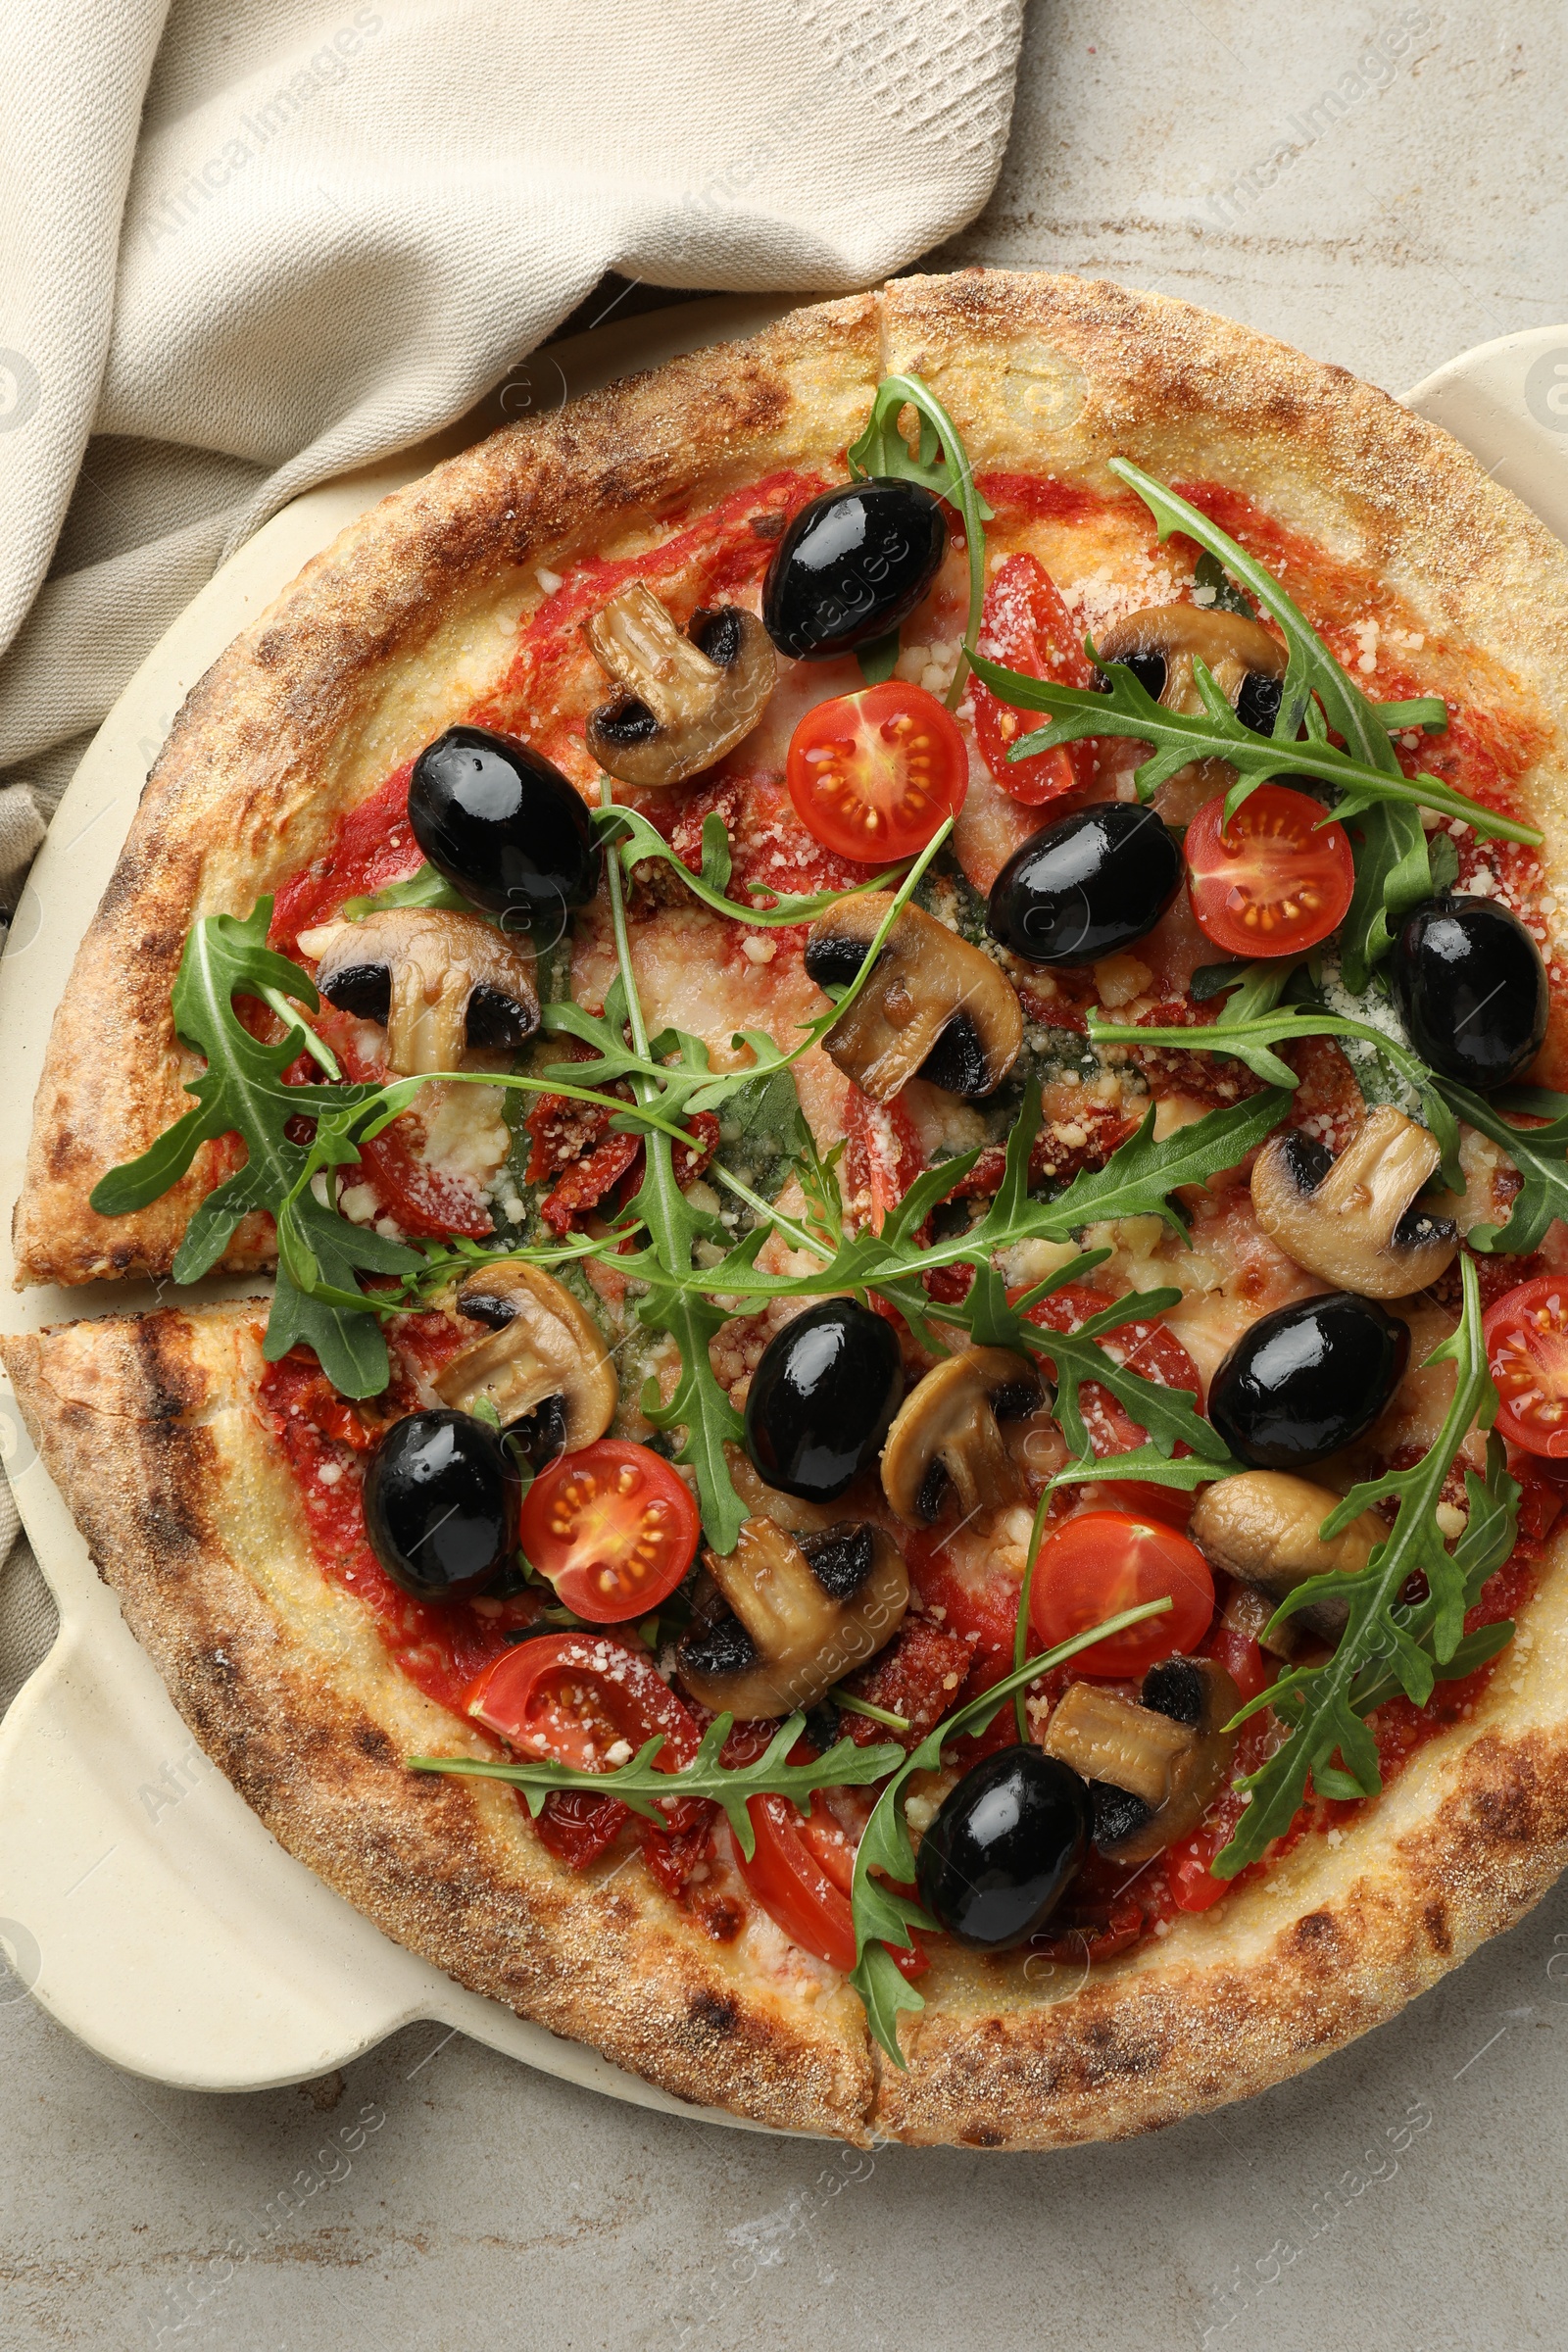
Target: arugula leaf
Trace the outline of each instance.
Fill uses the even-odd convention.
[[[484,908],[476,907],[459,892],[429,863],[424,863],[414,875],[371,894],[347,899],[340,911],[343,918],[357,922],[377,911],[401,908],[431,908],[484,914],[486,919],[495,920]]]
[[[1314,696],[1329,726],[1343,738],[1351,760],[1390,777],[1399,771],[1390,730],[1417,723],[1440,732],[1447,716],[1434,697],[1380,710],[1351,679],[1272,574],[1194,506],[1124,459],[1111,459],[1109,468],[1132,488],[1153,514],[1161,543],[1175,530],[1193,540],[1251,593],[1285,637],[1290,656],[1273,736],[1292,743],[1292,768],[1300,768],[1294,740],[1304,718],[1311,725]],[[1360,823],[1355,891],[1340,936],[1348,984],[1359,992],[1392,942],[1394,919],[1432,892],[1426,843],[1417,808],[1385,796],[1366,808]]]
[[[1209,610],[1218,610],[1250,619],[1255,617],[1254,607],[1250,597],[1232,582],[1224,566],[1214,554],[1205,549],[1199,556],[1194,574],[1195,590],[1206,592],[1201,596],[1195,594],[1193,602]]]
[[[1459,1135],[1450,1104],[1453,1090],[1411,1052],[1372,1025],[1301,1004],[1281,1004],[1272,1009],[1249,1011],[1239,1001],[1247,992],[1241,990],[1216,1022],[1186,1027],[1150,1027],[1110,1024],[1092,1006],[1087,1015],[1088,1032],[1096,1045],[1134,1045],[1147,1049],[1217,1053],[1238,1060],[1273,1087],[1295,1090],[1298,1078],[1273,1048],[1312,1036],[1361,1039],[1371,1044],[1379,1056],[1419,1096],[1424,1120],[1439,1146],[1444,1183],[1452,1191],[1464,1190],[1458,1159]]]
[[[757,1838],[747,1807],[751,1798],[768,1793],[786,1796],[804,1814],[813,1791],[823,1788],[870,1785],[904,1762],[904,1749],[889,1741],[860,1746],[847,1737],[818,1756],[798,1764],[787,1759],[806,1729],[806,1716],[796,1713],[781,1724],[760,1756],[740,1765],[724,1766],[719,1759],[734,1719],[723,1712],[709,1725],[695,1754],[685,1766],[662,1770],[656,1761],[665,1742],[662,1733],[649,1740],[628,1763],[605,1773],[574,1769],[549,1758],[497,1761],[466,1757],[410,1756],[404,1760],[410,1770],[498,1781],[520,1789],[535,1819],[550,1794],[571,1790],[614,1798],[642,1817],[666,1827],[668,1806],[684,1800],[705,1799],[718,1804],[745,1858],[753,1858]]]
[[[1273,1627],[1324,1597],[1348,1604],[1348,1620],[1333,1656],[1323,1665],[1293,1669],[1237,1714],[1236,1723],[1269,1706],[1287,1729],[1284,1743],[1241,1785],[1250,1797],[1229,1844],[1209,1866],[1217,1877],[1234,1878],[1290,1828],[1309,1783],[1325,1797],[1376,1795],[1382,1788],[1375,1742],[1363,1717],[1396,1688],[1419,1706],[1429,1699],[1437,1675],[1458,1655],[1465,1610],[1511,1548],[1519,1489],[1507,1474],[1501,1443],[1489,1444],[1486,1481],[1466,1475],[1471,1521],[1451,1555],[1445,1545],[1435,1514],[1449,1468],[1473,1422],[1489,1431],[1497,1406],[1482,1335],[1479,1284],[1473,1261],[1461,1256],[1463,1301],[1459,1325],[1425,1361],[1455,1364],[1455,1391],[1438,1436],[1422,1459],[1407,1470],[1387,1472],[1355,1486],[1322,1523],[1325,1541],[1344,1531],[1363,1509],[1390,1498],[1397,1502],[1394,1528],[1360,1571],[1314,1576],[1296,1589],[1274,1613]],[[1399,1601],[1407,1581],[1417,1570],[1427,1579],[1428,1599],[1413,1605]]]
[[[1465,1235],[1469,1246],[1484,1252],[1530,1253],[1539,1247],[1554,1217],[1568,1217],[1568,1100],[1544,1089],[1508,1089],[1493,1102],[1450,1080],[1438,1075],[1434,1082],[1458,1117],[1502,1146],[1523,1180],[1505,1224],[1478,1223]],[[1549,1124],[1532,1129],[1518,1128],[1502,1114],[1499,1104],[1546,1118]]]
[[[1188,714],[1167,710],[1152,698],[1130,668],[1120,662],[1105,665],[1106,689],[1078,688],[1016,673],[976,654],[973,667],[999,698],[1015,708],[1048,712],[1052,724],[1019,737],[1007,752],[1011,760],[1082,739],[1116,735],[1150,743],[1154,749],[1133,773],[1140,799],[1147,802],[1171,777],[1193,762],[1215,758],[1237,769],[1239,782],[1230,795],[1238,800],[1271,776],[1306,774],[1338,787],[1345,805],[1324,812],[1323,822],[1344,821],[1384,804],[1407,812],[1419,845],[1424,896],[1430,893],[1419,808],[1428,807],[1470,823],[1480,835],[1540,845],[1539,829],[1485,808],[1443,780],[1422,772],[1412,779],[1341,751],[1328,741],[1320,715],[1305,740],[1286,740],[1259,735],[1239,720],[1202,662],[1195,661],[1195,679],[1206,705],[1202,713]],[[1414,848],[1404,843],[1398,858],[1414,858]],[[1085,640],[1087,653],[1098,662],[1092,641]],[[1372,833],[1370,814],[1363,819],[1363,830]]]
[[[725,895],[733,867],[722,818],[713,811],[703,822],[703,870],[696,874],[652,823],[634,808],[612,806],[592,812],[602,841],[615,844],[628,880],[635,865],[653,858],[668,865],[704,905],[746,925],[783,927],[811,921],[830,907],[870,892],[886,890],[899,882],[901,869],[892,867],[849,891],[824,891],[807,896],[768,892],[772,906],[744,905]]]
[[[937,1932],[937,1926],[919,1906],[871,1876],[874,1871],[901,1885],[915,1881],[916,1863],[903,1802],[909,1782],[917,1772],[939,1770],[944,1748],[960,1737],[984,1732],[1008,1698],[1046,1672],[1106,1637],[1171,1608],[1170,1598],[1164,1597],[1118,1613],[1021,1665],[936,1727],[906,1757],[901,1750],[893,1775],[877,1799],[856,1852],[851,1896],[857,1936],[857,1965],[850,1979],[861,1996],[873,2035],[898,2067],[906,2065],[897,2037],[897,2013],[924,2008],[924,2000],[899,1974],[891,1950],[911,1948],[914,1929]]]
[[[972,663],[984,601],[985,523],[995,513],[979,492],[960,439],[943,405],[920,377],[911,373],[891,375],[879,382],[865,431],[847,451],[852,478],[902,478],[917,482],[959,510],[963,520],[970,595],[963,643],[946,704],[953,710],[962,696],[967,666]],[[858,652],[866,683],[876,683],[892,675],[898,656],[899,634],[895,630]],[[900,429],[900,417],[906,405],[915,410],[919,425],[917,447],[912,454]]]
[[[174,1027],[183,1044],[206,1057],[207,1069],[185,1085],[197,1104],[135,1160],[109,1171],[95,1186],[90,1202],[101,1215],[124,1215],[160,1197],[187,1171],[202,1144],[236,1133],[245,1145],[246,1162],[205,1197],[190,1218],[172,1267],[176,1282],[195,1282],[219,1261],[244,1217],[276,1211],[307,1180],[307,1150],[289,1139],[286,1124],[295,1117],[353,1115],[380,1091],[370,1086],[284,1085],[282,1073],[297,1059],[303,1041],[318,1057],[326,1054],[297,1007],[318,1010],[319,996],[304,971],[266,945],[273,902],[265,896],[245,919],[222,914],[199,919],[187,937],[172,994]],[[315,1348],[328,1377],[349,1396],[374,1394],[386,1385],[390,1365],[375,1318],[302,1292],[281,1268],[264,1350],[274,1361],[300,1341]],[[340,1218],[306,1192],[297,1212],[332,1284],[359,1297],[354,1270],[404,1276],[418,1269],[417,1251]],[[293,1024],[283,1040],[269,1046],[257,1040],[234,1013],[236,994],[266,1001]]]
[[[985,1281],[993,1255],[1028,1239],[1065,1240],[1086,1223],[1157,1213],[1185,1237],[1185,1229],[1169,1196],[1183,1186],[1200,1185],[1237,1162],[1277,1125],[1287,1104],[1282,1093],[1267,1092],[1213,1112],[1156,1142],[1152,1105],[1138,1132],[1117,1149],[1101,1170],[1083,1170],[1054,1199],[1038,1200],[1029,1191],[1029,1155],[1042,1119],[1038,1083],[1031,1078],[1006,1148],[1002,1183],[981,1219],[958,1234],[921,1246],[917,1236],[928,1215],[975,1166],[981,1151],[970,1151],[923,1171],[877,1234],[862,1230],[826,1253],[823,1237],[769,1209],[772,1225],[792,1250],[815,1253],[823,1260],[817,1269],[778,1277],[756,1270],[747,1245],[702,1274],[702,1285],[725,1296],[748,1298],[878,1290],[902,1308],[940,1321],[971,1324],[983,1306],[931,1302],[918,1287],[923,1274],[959,1262],[975,1268],[988,1328],[1012,1330],[1015,1310],[1000,1304]],[[1088,1261],[1080,1261],[1030,1297],[1043,1296]]]

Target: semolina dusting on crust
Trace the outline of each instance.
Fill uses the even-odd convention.
[[[606,2054],[675,2095],[795,2131],[1026,2149],[1128,2135],[1266,2087],[1390,2016],[1539,1899],[1568,1859],[1568,1542],[1556,1546],[1474,1716],[1432,1740],[1339,1839],[1307,1837],[1255,1885],[1082,1981],[1021,1960],[938,1951],[898,2073],[871,2043],[854,1991],[760,1930],[717,1944],[638,1867],[568,1872],[546,1854],[509,1791],[405,1772],[408,1752],[484,1750],[479,1736],[425,1699],[392,1664],[367,1614],[315,1565],[295,1488],[254,1406],[262,1308],[256,1302],[80,1323],[0,1345],[27,1425],[127,1617],[192,1730],[277,1838],[390,1935],[474,1989]],[[1342,372],[1180,303],[1074,278],[967,271],[799,312],[754,342],[707,351],[490,440],[359,518],[216,663],[182,710],[58,1011],[40,1090],[16,1240],[23,1281],[71,1283],[169,1269],[213,1157],[145,1212],[110,1222],[85,1205],[99,1175],[142,1151],[184,1107],[193,1059],[172,1036],[169,988],[192,917],[251,905],[320,853],[339,817],[496,683],[542,566],[671,527],[667,519],[785,464],[838,474],[883,372],[918,370],[953,413],[976,468],[1048,473],[1102,491],[1117,453],[1166,479],[1224,481],[1327,550],[1372,568],[1421,616],[1443,686],[1519,723],[1541,749],[1521,787],[1553,887],[1564,892],[1568,553],[1448,437]],[[236,1235],[231,1269],[267,1262],[260,1220]]]

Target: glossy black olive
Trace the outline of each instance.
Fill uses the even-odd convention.
[[[1178,840],[1152,809],[1129,804],[1099,804],[1059,819],[1023,843],[999,872],[989,898],[988,926],[994,938],[1023,957],[1040,964],[1087,964],[1129,946],[1148,933],[1176,897],[1184,872]]]
[[[425,1601],[467,1599],[493,1587],[510,1564],[517,1544],[519,1482],[499,1433],[472,1415],[444,1408],[417,1412],[395,1423],[378,1444],[365,1477],[364,1503],[367,1532],[377,1560],[400,1589]]]
[[[1389,967],[1394,992],[1416,1051],[1439,1073],[1483,1092],[1508,1083],[1522,1075],[1544,1042],[1549,1006],[1548,986],[1541,952],[1525,927],[1509,909],[1488,899],[1454,896],[1438,899],[1414,909],[1403,921]]]
[[[1022,1942],[1044,1926],[1077,1871],[1090,1834],[1093,1811],[1088,1785],[1066,1764],[1028,1744],[1002,1749],[974,1764],[946,1798],[919,1846],[916,1881],[922,1905],[957,1940],[981,1949],[1002,1950]]]
[[[902,480],[878,478],[841,487],[810,502],[792,520],[778,543],[763,588],[762,620],[777,649],[795,659],[818,659],[844,654],[898,627],[925,597],[946,551],[946,526],[940,502],[922,486]]]
[[[597,887],[603,859],[586,807],[577,792],[555,765],[523,743],[477,727],[463,724],[449,729],[417,755],[408,797],[411,827],[426,858],[472,906],[497,913],[511,911],[520,924],[543,923],[588,902]]]
[[[1253,1325],[1224,1358],[1209,1388],[1209,1418],[1236,1456],[1256,1468],[1291,1470],[1319,1461],[1363,1434],[1381,1411],[1404,1371],[1410,1345],[1408,1327],[1373,1301],[1345,1291],[1311,1298],[1274,1311]]]
[[[790,1322],[771,1340],[752,1378],[745,1413],[745,1447],[754,1466],[768,1486],[815,1502],[836,1499],[876,1458],[903,1396],[902,1354],[892,1324],[851,1298],[827,1298]]]

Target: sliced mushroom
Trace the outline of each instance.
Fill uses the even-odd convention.
[[[465,1048],[505,1049],[520,1046],[540,1025],[532,942],[502,931],[478,915],[447,910],[400,908],[383,910],[358,922],[337,921],[300,935],[300,947],[318,961],[317,983],[321,995],[340,1009],[386,1027],[388,1065],[399,1075],[423,1075],[459,1067]]]
[[[1192,716],[1203,710],[1195,675],[1194,661],[1202,660],[1218,687],[1246,723],[1268,733],[1277,714],[1287,652],[1258,621],[1240,614],[1184,604],[1145,610],[1114,622],[1095,649],[1102,664],[1126,663],[1162,708]],[[1167,779],[1156,797],[1156,808],[1175,819],[1196,813],[1197,796],[1206,798],[1225,787],[1234,773],[1226,761],[1216,760],[1192,762]]]
[[[1237,1582],[1232,1584],[1221,1614],[1221,1621],[1224,1626],[1244,1639],[1255,1642],[1264,1653],[1289,1662],[1299,1657],[1305,1645],[1301,1633],[1293,1620],[1288,1620],[1271,1632],[1269,1626],[1276,1605],[1261,1590]]]
[[[809,1707],[846,1673],[878,1651],[898,1630],[907,1608],[909,1586],[904,1557],[886,1532],[864,1523],[842,1523],[818,1535],[792,1536],[769,1518],[745,1521],[734,1550],[726,1555],[705,1551],[705,1564],[714,1591],[708,1613],[700,1615],[677,1645],[677,1672],[690,1695],[714,1712],[727,1709],[739,1720],[766,1719]]]
[[[1138,612],[1113,623],[1095,647],[1101,664],[1123,663],[1133,668],[1162,708],[1186,714],[1200,714],[1203,708],[1195,677],[1194,660],[1202,660],[1229,702],[1236,708],[1247,678],[1283,679],[1287,666],[1287,651],[1258,621],[1243,615],[1184,603]],[[1151,666],[1155,661],[1163,664],[1163,675],[1155,688]]]
[[[946,1486],[951,1480],[963,1514],[1021,1501],[1025,1490],[998,1423],[1035,1411],[1044,1399],[1038,1374],[1028,1358],[1002,1348],[979,1348],[949,1357],[923,1376],[906,1398],[889,1431],[881,1458],[882,1487],[893,1509],[907,1525],[928,1525],[937,1515]]]
[[[1232,1678],[1211,1659],[1175,1657],[1151,1668],[1144,1680],[1140,1703],[1085,1682],[1071,1685],[1049,1721],[1043,1746],[1090,1781],[1094,1798],[1096,1846],[1118,1860],[1143,1861],[1196,1830],[1227,1780],[1234,1756],[1237,1736],[1224,1728],[1242,1704]]]
[[[974,1097],[992,1094],[1010,1070],[1023,1042],[1022,1010],[1014,989],[992,959],[918,907],[906,906],[894,923],[862,991],[822,1042],[838,1068],[877,1102],[887,1102],[915,1074],[949,1092]],[[820,985],[853,983],[893,902],[889,894],[873,893],[840,903],[813,924],[805,953],[806,972]]]
[[[1087,1781],[1109,1783],[1139,1798],[1152,1812],[1164,1803],[1173,1763],[1194,1741],[1194,1732],[1163,1714],[1152,1711],[1114,1691],[1086,1682],[1072,1683],[1051,1715],[1042,1743],[1046,1752],[1067,1763]]]
[[[1390,1104],[1375,1108],[1338,1157],[1298,1129],[1275,1135],[1260,1152],[1251,1176],[1251,1198],[1261,1227],[1298,1265],[1339,1287],[1381,1300],[1408,1296],[1430,1285],[1450,1264],[1458,1246],[1457,1223],[1417,1205],[1417,1197],[1440,1166],[1441,1150],[1429,1131]]]
[[[695,612],[687,632],[682,632],[665,607],[643,582],[631,582],[586,622],[586,630],[597,662],[620,689],[616,697],[591,712],[586,729],[587,749],[609,773],[636,786],[659,788],[678,783],[711,765],[758,722],[776,683],[776,658],[771,641],[759,618],[735,606]]]
[[[1325,1542],[1318,1531],[1342,1498],[1331,1490],[1288,1473],[1258,1470],[1236,1475],[1203,1490],[1189,1522],[1189,1535],[1211,1564],[1278,1603],[1311,1576],[1353,1572],[1365,1566],[1374,1546],[1386,1540],[1389,1529],[1374,1510],[1363,1511],[1342,1534]],[[1289,1623],[1330,1642],[1338,1641],[1347,1620],[1347,1605],[1323,1599],[1295,1614]]]
[[[432,1385],[445,1405],[471,1412],[481,1399],[493,1406],[505,1427],[536,1416],[540,1452],[549,1455],[581,1447],[604,1434],[611,1424],[618,1398],[618,1383],[611,1355],[594,1321],[564,1285],[539,1268],[514,1260],[504,1260],[471,1273],[456,1293],[457,1311],[489,1329],[437,1373]]]

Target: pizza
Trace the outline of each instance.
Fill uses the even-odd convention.
[[[56,1015],[14,1231],[23,1283],[172,1280],[165,1305],[9,1337],[3,1356],[41,1454],[185,1722],[280,1842],[385,1931],[459,1981],[685,2098],[787,2131],[1036,2148],[1149,2130],[1278,2082],[1385,2019],[1538,1900],[1568,1859],[1568,948],[1558,938],[1568,555],[1449,438],[1352,377],[1180,303],[1074,278],[968,270],[816,307],[497,435],[360,517],[218,662],[181,710]],[[251,1298],[194,1288],[213,1272],[255,1277]]]

